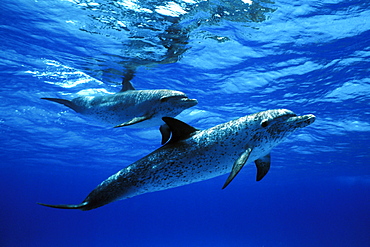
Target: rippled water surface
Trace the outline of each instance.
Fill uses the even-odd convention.
[[[369,147],[370,125],[370,1],[314,1],[186,0],[180,1],[122,0],[118,1],[100,0],[4,0],[0,16],[0,84],[0,103],[1,161],[0,184],[2,189],[0,239],[0,246],[370,246],[370,152]],[[286,108],[300,115],[313,113],[317,118],[315,123],[295,133],[272,151],[271,171],[261,182],[255,182],[255,166],[249,163],[226,190],[220,190],[227,176],[160,192],[152,193],[113,203],[89,212],[51,209],[39,206],[35,202],[58,203],[79,203],[99,182],[161,146],[158,128],[118,128],[98,123],[63,106],[39,99],[45,97],[71,99],[75,97],[119,92],[123,78],[131,78],[135,89],[171,89],[181,91],[200,102],[177,117],[201,130],[249,114],[269,109]]]

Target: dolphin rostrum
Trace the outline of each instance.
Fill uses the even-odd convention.
[[[102,96],[83,96],[70,100],[54,98],[41,98],[43,99],[63,104],[77,112],[87,116],[92,117],[101,122],[111,124],[117,127],[129,126],[135,124],[136,127],[149,127],[163,125],[162,117],[174,117],[179,114],[184,110],[197,104],[197,100],[188,98],[183,92],[165,89],[155,90],[135,90],[131,83],[125,80],[121,91],[115,94],[110,94]]]
[[[261,180],[267,173],[270,167],[270,150],[280,143],[295,130],[309,125],[316,120],[313,114],[298,116],[289,110],[283,109],[269,110],[250,115],[204,130],[198,130],[191,126],[174,118],[164,117],[163,121],[168,125],[171,133],[171,139],[163,146],[113,175],[104,181],[93,190],[80,205],[59,205],[39,204],[55,208],[89,210],[105,205],[114,201],[133,197],[141,194],[163,190],[205,180],[230,173],[223,187],[224,188],[231,182],[246,163],[254,161],[257,168],[257,181]]]

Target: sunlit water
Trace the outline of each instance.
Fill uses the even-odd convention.
[[[366,1],[197,1],[122,1],[28,0],[18,1],[4,0],[0,16],[0,70],[1,82],[0,99],[1,163],[0,184],[2,189],[0,239],[0,246],[370,246],[370,153],[369,147],[370,125],[370,2]],[[35,202],[56,203],[79,203],[98,184],[112,174],[161,146],[159,128],[131,129],[101,125],[62,106],[39,99],[44,96],[71,99],[79,95],[105,94],[119,91],[123,75],[131,71],[136,72],[132,82],[137,89],[171,89],[185,92],[189,97],[198,99],[199,104],[183,112],[178,118],[198,128],[203,129],[249,114],[268,109],[287,108],[300,115],[313,113],[317,118],[315,123],[297,132],[272,151],[272,166],[268,175],[260,182],[255,182],[255,166],[248,164],[227,189],[221,190],[226,176],[166,191],[148,194],[111,204],[89,212],[57,210],[41,207]]]

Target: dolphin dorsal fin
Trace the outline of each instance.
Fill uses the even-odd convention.
[[[123,92],[131,90],[135,90],[135,89],[132,84],[129,80],[123,80],[122,84],[122,88],[120,92]]]
[[[162,124],[159,129],[162,136],[162,139],[161,144],[163,145],[170,139],[171,135],[171,131],[168,125],[166,124]]]
[[[195,128],[177,119],[169,117],[163,117],[162,119],[167,125],[171,133],[171,139],[167,142],[170,143],[174,143],[178,141],[186,139],[193,135],[198,129]],[[167,139],[169,138],[164,138]]]
[[[135,89],[132,85],[131,80],[134,78],[135,74],[135,70],[132,68],[127,68],[127,70],[125,74],[124,75],[122,82],[122,88],[120,92],[123,92],[131,90],[135,90]]]

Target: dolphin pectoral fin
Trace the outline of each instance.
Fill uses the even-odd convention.
[[[142,122],[146,120],[150,119],[150,117],[144,116],[140,117],[135,117],[132,119],[128,121],[118,125],[113,128],[128,126],[131,125],[141,122]]]
[[[252,151],[252,148],[247,148],[247,150],[241,154],[241,155],[235,162],[232,168],[232,170],[225,183],[222,188],[222,189],[226,188],[235,177],[240,171],[243,167],[247,161]]]
[[[80,107],[76,105],[76,104],[71,101],[63,99],[55,98],[40,98],[46,100],[47,100],[61,104],[62,104],[72,109],[76,112],[80,112]]]
[[[255,164],[257,168],[257,172],[256,181],[260,181],[268,172],[270,168],[270,163],[271,157],[270,159],[270,154],[268,154],[263,157],[256,160],[255,159]]]
[[[87,202],[82,202],[84,203],[74,205],[72,204],[65,204],[55,205],[40,203],[36,203],[43,206],[54,208],[65,209],[77,209],[84,210],[84,207],[89,203]]]

